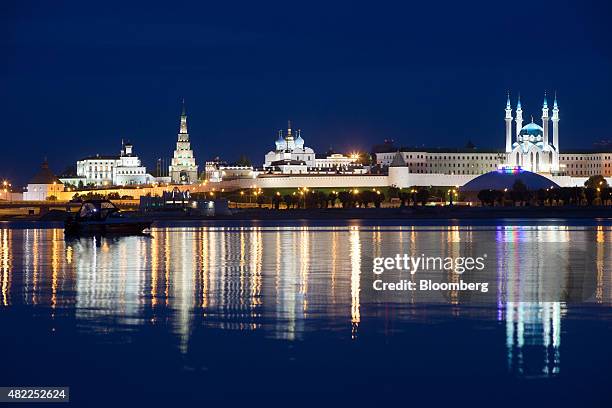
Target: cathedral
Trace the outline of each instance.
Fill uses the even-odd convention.
[[[549,117],[549,111],[547,99],[545,93],[542,109],[541,126],[533,121],[523,126],[523,113],[519,96],[516,108],[516,117],[512,118],[512,110],[509,93],[508,95],[505,112],[506,132],[505,151],[508,155],[508,164],[512,166],[518,166],[531,172],[556,174],[560,172],[559,159],[559,135],[558,131],[559,113],[556,95],[553,102],[552,117]],[[513,125],[513,118],[515,123],[515,141],[512,143]],[[552,141],[549,137],[549,124],[552,120]]]
[[[286,134],[284,137],[282,129],[278,133],[278,138],[275,143],[275,150],[268,152],[265,156],[264,165],[264,169],[268,170],[277,169],[283,173],[294,174],[298,174],[307,173],[309,168],[316,168],[315,153],[312,148],[304,146],[304,140],[301,136],[301,130],[297,130],[297,137],[295,136],[291,127],[291,123],[289,120]]]
[[[192,148],[191,150],[189,135],[187,125],[187,118],[184,100],[180,120],[180,124],[177,143],[169,169],[169,173],[171,178],[171,182],[177,184],[190,184],[198,182],[198,170]]]

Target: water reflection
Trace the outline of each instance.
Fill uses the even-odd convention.
[[[508,355],[508,366],[510,371],[526,376],[545,377],[559,373],[560,367],[561,321],[565,305],[560,302],[519,303],[509,302],[506,306],[506,343]]]
[[[612,241],[610,227],[569,228],[560,226],[544,226],[483,228],[469,227],[299,227],[194,227],[153,229],[152,237],[90,238],[66,240],[59,229],[0,229],[0,303],[4,308],[19,305],[47,306],[53,318],[58,312],[74,314],[79,329],[89,332],[128,331],[168,323],[177,337],[179,350],[186,354],[194,327],[263,332],[266,336],[288,340],[301,339],[310,330],[334,330],[356,339],[362,332],[375,329],[365,324],[367,317],[405,321],[416,318],[429,319],[427,309],[410,307],[418,303],[440,302],[453,305],[450,310],[453,316],[505,321],[507,359],[510,370],[525,375],[553,375],[560,371],[561,324],[567,306],[563,302],[547,300],[545,293],[560,280],[566,285],[564,273],[581,268],[576,251],[593,255],[596,281],[592,303],[612,304],[611,264],[610,247]],[[472,299],[456,290],[424,295],[409,293],[382,303],[371,295],[372,258],[394,254],[434,251],[449,257],[477,255],[483,242],[493,245],[495,262],[487,272],[496,284],[489,304],[478,309],[461,307]],[[375,311],[379,304],[396,312],[382,318]],[[460,276],[449,272],[446,277],[449,282],[459,282]],[[545,271],[552,265],[559,274],[553,275]],[[527,269],[533,272],[528,276],[523,272]],[[406,276],[413,282],[417,276]]]

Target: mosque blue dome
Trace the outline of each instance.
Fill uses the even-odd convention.
[[[556,183],[545,177],[536,173],[523,170],[517,167],[497,170],[486,173],[475,178],[460,188],[461,191],[468,192],[476,192],[487,189],[502,190],[506,189],[511,190],[514,184],[517,180],[521,180],[526,185],[528,190],[533,191],[552,187],[556,188],[560,187]]]
[[[519,133],[520,135],[527,136],[542,136],[543,134],[543,128],[537,124],[532,122],[528,124],[524,126],[523,126]]]

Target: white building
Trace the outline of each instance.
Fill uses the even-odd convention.
[[[46,159],[42,164],[38,173],[28,182],[27,189],[23,194],[23,201],[44,201],[51,197],[59,198],[59,193],[64,192],[64,186],[61,181],[57,178],[49,168]]]
[[[306,174],[309,168],[315,167],[315,153],[312,148],[304,146],[304,140],[301,136],[301,130],[297,130],[297,138],[294,137],[291,126],[291,122],[289,121],[286,136],[283,136],[283,131],[279,130],[277,141],[275,143],[275,150],[269,152],[265,155],[264,164],[264,170],[269,171],[276,171],[285,174]]]
[[[412,174],[480,175],[495,169],[500,166],[517,166],[536,173],[580,178],[595,175],[612,176],[612,152],[588,150],[569,150],[564,152],[559,150],[559,106],[555,95],[551,118],[546,97],[542,109],[542,125],[533,122],[523,125],[523,112],[520,99],[517,101],[516,116],[512,117],[512,108],[508,97],[505,112],[505,149],[487,149],[483,150],[474,148],[453,149],[419,148],[401,148],[400,150]],[[391,147],[385,150],[376,152],[376,163],[383,167],[390,166],[397,150]],[[552,135],[549,134],[549,122],[552,122]]]
[[[190,184],[198,182],[198,167],[195,160],[193,152],[191,149],[187,123],[187,118],[184,101],[180,120],[178,139],[169,170],[172,183],[181,184]]]
[[[549,112],[547,99],[545,94],[542,109],[542,127],[534,122],[532,117],[532,122],[524,126],[520,98],[517,103],[515,122],[515,130],[516,138],[514,143],[511,142],[512,136],[512,111],[509,94],[505,111],[506,135],[505,151],[508,155],[508,164],[514,166],[520,166],[524,169],[538,173],[559,173],[560,169],[559,162],[559,133],[558,128],[559,112],[556,95],[554,101],[552,118],[549,118]],[[549,123],[552,119],[552,140],[549,140]]]
[[[76,172],[76,177],[62,177],[61,180],[64,184],[70,184],[78,187],[90,185],[101,186],[111,186],[134,185],[151,184],[156,181],[154,177],[146,172],[146,168],[142,166],[139,158],[133,154],[133,145],[130,143],[124,143],[119,156],[106,156],[98,155],[87,157],[77,161]]]
[[[478,176],[503,167],[519,167],[542,175],[562,187],[583,186],[588,177],[594,175],[604,175],[612,185],[612,152],[586,151],[559,152],[559,109],[556,96],[553,103],[552,116],[549,117],[548,103],[545,96],[540,125],[533,122],[523,125],[523,114],[520,99],[517,103],[516,118],[512,114],[512,108],[508,96],[505,113],[505,147],[501,149],[478,149],[474,147],[444,149],[438,148],[403,148],[385,147],[374,152],[378,169],[373,171],[357,164],[353,157],[331,154],[324,157],[316,157],[313,149],[305,147],[299,130],[295,139],[290,123],[285,137],[280,131],[275,149],[265,154],[264,169],[261,173],[235,174],[225,179],[220,171],[215,174],[214,181],[219,182],[217,187],[226,189],[267,188],[329,187],[334,188],[395,186],[403,188],[413,186],[461,186]],[[552,120],[552,135],[549,135],[549,125]]]
[[[569,176],[576,177],[589,177],[593,175],[601,175],[608,177],[612,177],[612,152],[608,151],[568,150],[559,154],[560,168],[560,172]]]
[[[301,130],[297,129],[297,136],[295,139],[289,120],[286,134],[284,137],[282,129],[278,133],[278,138],[275,143],[275,150],[268,152],[265,156],[263,169],[265,173],[295,174],[309,174],[318,173],[333,174],[340,173],[363,174],[367,173],[367,169],[363,166],[357,163],[357,156],[346,156],[336,153],[332,153],[325,155],[317,155],[313,149],[304,145],[304,140],[301,135]]]

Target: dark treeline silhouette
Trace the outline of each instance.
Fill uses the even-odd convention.
[[[585,183],[585,187],[567,187],[540,189],[533,191],[528,190],[524,183],[518,179],[510,190],[499,190],[489,189],[481,190],[477,196],[483,206],[531,205],[546,206],[583,206],[602,205],[606,206],[612,204],[612,190],[603,176],[591,176]]]

